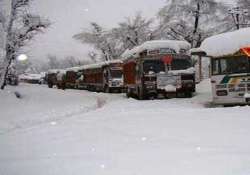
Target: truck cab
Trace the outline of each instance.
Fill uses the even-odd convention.
[[[121,92],[123,89],[123,72],[122,63],[118,62],[116,63],[111,63],[104,67],[103,75],[104,77],[104,92],[108,92],[107,93],[115,91]]]
[[[192,65],[191,57],[185,53],[181,52],[178,53],[175,49],[171,48],[171,44],[174,44],[174,41],[167,41],[168,47],[163,48],[164,44],[167,44],[160,40],[160,44],[156,43],[156,47],[152,47],[155,42],[145,45],[151,47],[140,46],[136,50],[133,54],[124,61],[124,81],[128,97],[133,96],[140,98],[138,99],[156,98],[160,96],[164,97],[168,97],[173,95],[177,96],[181,94],[188,97],[191,97],[193,92],[195,92],[195,74],[194,69]]]

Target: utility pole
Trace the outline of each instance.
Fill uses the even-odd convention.
[[[240,26],[244,26],[249,24],[244,23],[244,17],[248,14],[247,9],[242,9],[239,7],[234,7],[228,10],[229,13],[232,17],[234,21],[234,23],[238,31],[240,28]]]

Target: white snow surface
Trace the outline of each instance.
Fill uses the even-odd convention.
[[[170,74],[176,75],[181,74],[194,74],[195,72],[195,68],[193,67],[191,67],[185,70],[171,70],[167,72]]]
[[[176,92],[176,86],[172,85],[168,85],[165,87],[165,91],[168,92]]]
[[[59,69],[51,69],[47,71],[49,72],[47,73],[57,73],[61,70]]]
[[[150,175],[154,174],[163,175],[167,174],[176,175],[243,175],[250,174],[250,114],[250,107],[212,108],[205,107],[211,99],[209,79],[198,85],[196,97],[188,99],[181,98],[177,99],[140,101],[133,99],[127,99],[124,94],[108,94],[88,92],[87,91],[50,89],[45,86],[22,84],[16,88],[8,86],[6,90],[0,92],[0,174],[7,175],[86,175]],[[22,99],[17,99],[14,95],[15,90],[22,94]]]
[[[191,52],[195,52],[204,51],[209,56],[216,57],[233,54],[240,50],[243,47],[250,47],[250,28],[244,28],[236,31],[230,32],[229,32],[213,36],[208,38],[203,41],[200,47],[201,48],[192,49]]]
[[[106,66],[110,64],[117,63],[122,63],[122,60],[116,59],[118,60],[113,60],[100,62],[91,64],[84,65],[77,67],[73,67],[65,69],[68,71],[74,71],[76,72],[80,70],[89,69],[100,68],[104,66]]]
[[[96,68],[100,68],[104,66],[106,66],[110,64],[119,63],[123,63],[122,60],[118,59],[114,60],[113,60],[101,62],[92,64],[90,64],[82,66],[83,69],[89,69]]]
[[[139,46],[135,47],[134,48],[130,50],[126,50],[122,55],[121,57],[124,59],[126,59],[134,56],[138,56],[139,53],[145,50],[149,51],[157,49],[169,48],[175,50],[176,53],[179,53],[181,49],[184,49],[188,51],[191,47],[191,46],[188,42],[184,41],[172,40],[151,40],[153,41],[149,41],[145,42]]]
[[[40,80],[42,78],[42,74],[35,74],[25,73],[27,74],[23,74],[19,75],[19,79],[34,80]]]

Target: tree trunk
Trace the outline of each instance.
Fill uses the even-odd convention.
[[[2,72],[0,79],[0,84],[2,91],[6,85],[6,79],[8,74],[9,68],[11,64],[14,57],[14,45],[13,47],[10,43],[11,41],[12,29],[16,14],[15,7],[14,9],[15,4],[14,4],[13,0],[11,2],[11,4],[10,19],[8,23],[7,32],[5,48],[6,51],[4,60],[3,64],[4,64],[3,74]]]
[[[195,36],[196,38],[196,34],[199,26],[200,10],[200,2],[197,2],[197,8],[195,12],[195,20],[193,33],[192,46],[193,48],[196,44],[194,43],[196,43],[195,39],[196,40]]]

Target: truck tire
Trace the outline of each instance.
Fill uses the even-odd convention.
[[[145,98],[146,97],[142,88],[138,88],[138,99],[140,100],[144,100]]]
[[[105,84],[104,91],[106,93],[110,93],[110,88],[106,85]]]
[[[126,90],[126,94],[127,98],[128,98],[132,97],[132,93],[130,89],[128,87]]]
[[[51,88],[53,87],[53,84],[48,84],[48,87]]]
[[[187,91],[189,92],[185,92],[185,97],[188,98],[192,98],[193,94],[191,91]]]

